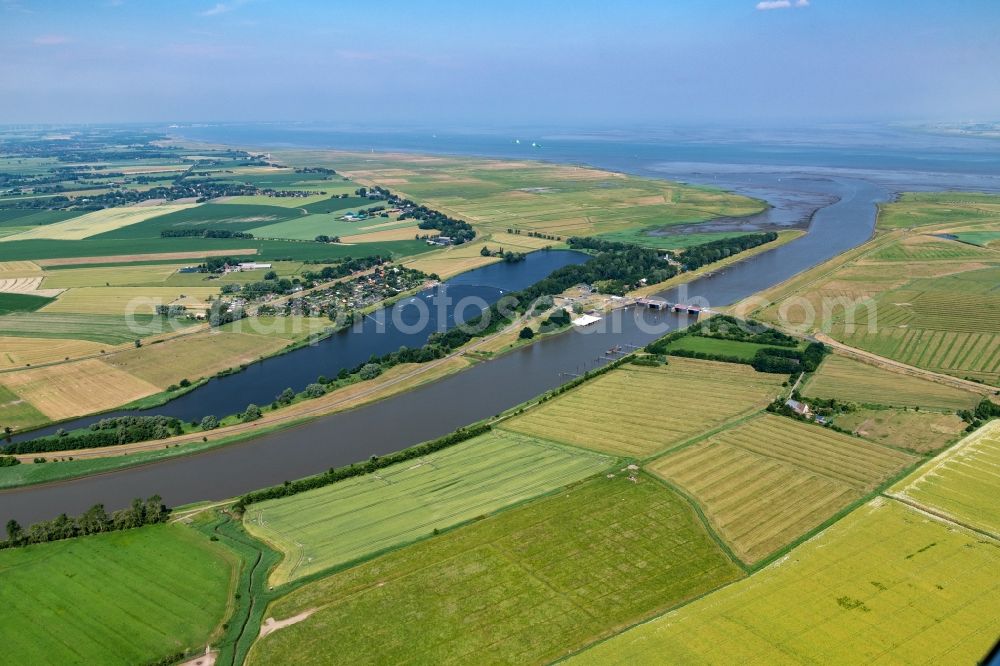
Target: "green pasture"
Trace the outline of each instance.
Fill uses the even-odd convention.
[[[203,230],[207,229],[237,231],[245,231],[273,222],[301,217],[302,213],[300,209],[266,205],[217,204],[207,203],[199,206],[156,217],[148,220],[94,236],[93,239],[129,239],[160,238],[161,231],[195,229]]]
[[[20,312],[33,312],[53,301],[55,299],[45,297],[27,294],[0,292],[0,316]]]
[[[307,216],[251,229],[252,233],[257,237],[264,238],[279,238],[305,240],[313,240],[317,235],[338,236],[346,236],[386,230],[415,225],[415,221],[407,220],[369,230],[363,230],[362,227],[377,225],[392,221],[393,220],[378,217],[362,221],[350,222],[338,219],[351,208],[343,211],[326,214],[311,214]]]
[[[667,345],[669,350],[682,350],[735,357],[749,362],[760,349],[773,349],[774,345],[769,345],[715,338],[697,335],[687,335]]]
[[[136,339],[139,335],[130,328],[129,323],[125,316],[75,313],[17,312],[0,316],[0,336],[10,336],[40,338],[63,338],[85,340],[116,345]],[[161,319],[153,315],[134,314],[133,321],[145,330],[152,330]],[[189,325],[182,320],[176,320],[175,324],[181,326]],[[163,333],[171,329],[164,328]]]

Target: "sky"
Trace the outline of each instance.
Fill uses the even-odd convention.
[[[948,121],[1000,119],[1000,0],[601,0],[406,1],[206,0],[0,0],[0,123],[155,122],[297,120],[361,124],[554,124],[607,126],[684,123],[802,124],[843,121]]]

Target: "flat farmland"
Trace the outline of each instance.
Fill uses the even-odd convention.
[[[30,403],[0,384],[0,431],[7,427],[17,430],[34,427],[45,423],[50,419],[33,407]]]
[[[29,276],[41,276],[44,270],[37,264],[31,261],[0,261],[0,279],[15,278],[19,278]]]
[[[763,408],[777,395],[785,376],[755,372],[750,366],[672,357],[668,366],[660,368],[625,365],[503,423],[505,429],[609,453],[633,456],[642,458],[667,449],[727,421]]]
[[[1000,230],[986,230],[982,231],[975,231],[961,232],[954,234],[960,241],[977,245],[983,247],[995,248],[1000,247]]]
[[[279,338],[221,331],[212,329],[109,355],[103,361],[109,365],[163,389],[186,378],[192,381],[205,377],[210,377],[220,371],[246,364],[272,354],[290,344],[291,340]]]
[[[688,335],[668,344],[668,350],[680,350],[710,354],[720,354],[750,361],[760,349],[773,348],[775,346],[741,341],[729,340],[698,335]]]
[[[866,258],[872,261],[901,261],[905,262],[926,261],[972,261],[979,260],[994,261],[998,258],[995,253],[970,244],[931,235],[914,235],[905,237],[900,241],[875,252]]]
[[[98,359],[85,359],[57,365],[13,371],[0,374],[0,384],[31,404],[51,420],[59,420],[113,408],[161,391],[157,386],[111,366]]]
[[[612,479],[601,477],[313,582],[274,602],[264,615],[281,619],[316,608],[309,618],[259,639],[248,656],[249,664],[267,664],[290,659],[304,663],[376,664],[409,661],[424,663],[546,663],[644,618],[738,578],[742,574],[708,534],[685,500],[648,476],[639,475],[637,484],[618,474]]]
[[[1000,542],[940,522],[893,501],[879,497],[793,551],[788,556],[745,579],[604,642],[570,660],[571,665],[652,663],[668,655],[675,663],[696,664],[718,663],[721,654],[732,663],[800,664],[805,663],[978,663],[996,642],[1000,610]]]
[[[347,236],[342,237],[341,242],[349,244],[359,244],[377,242],[405,240],[412,239],[419,235],[428,235],[435,236],[441,233],[435,230],[425,230],[421,229],[417,226],[412,226],[403,226],[366,232],[360,234]]]
[[[300,217],[304,214],[299,209],[265,205],[224,205],[208,203],[182,209],[125,227],[109,230],[101,235],[101,238],[114,239],[135,239],[150,238],[159,239],[162,231],[204,230],[209,229],[236,231],[246,231],[257,226],[286,219]]]
[[[4,659],[10,663],[32,664],[81,663],[120,664],[150,663],[188,648],[201,653],[225,617],[232,576],[233,556],[195,531],[178,525],[160,525],[0,551],[0,624],[4,638]]]
[[[86,355],[97,354],[108,346],[100,343],[83,340],[66,340],[5,336],[0,336],[0,369],[22,367],[29,365],[37,365]]]
[[[338,219],[351,209],[345,209],[339,212],[329,213],[316,213],[272,224],[259,226],[250,230],[257,238],[277,238],[307,240],[313,240],[317,235],[339,236],[345,236],[353,234],[365,233],[361,228],[377,224],[370,220],[351,222]],[[397,223],[401,227],[414,225],[413,220],[408,220]],[[411,233],[409,239],[414,238]]]
[[[482,248],[491,245],[486,241],[477,240],[472,242],[437,250],[427,255],[403,261],[404,266],[430,274],[436,274],[443,279],[483,266],[503,260],[496,257],[482,256],[481,252]]]
[[[53,302],[53,299],[48,297],[21,293],[0,292],[0,316],[15,313],[28,313],[36,311]]]
[[[121,315],[35,312],[31,313],[21,312],[0,316],[0,336],[23,337],[39,339],[60,339],[83,340],[114,345],[133,341],[138,335],[130,326],[127,318]],[[161,318],[153,315],[137,314],[133,319],[146,331],[164,332],[164,325]]]
[[[855,411],[837,415],[834,420],[837,426],[848,429],[869,440],[922,453],[935,452],[956,439],[968,424],[955,414],[938,412],[890,409],[859,409]]]
[[[130,313],[141,314],[153,314],[157,305],[182,305],[190,309],[199,310],[208,309],[208,297],[216,297],[220,291],[218,287],[164,286],[160,287],[85,287],[69,289],[57,299],[46,306],[41,312],[54,314],[67,313],[102,314],[124,316]]]
[[[1000,504],[997,500],[1000,495],[1000,421],[993,421],[980,429],[893,488],[894,495],[909,499],[938,512],[951,516],[957,521],[988,532],[995,537],[1000,537]]]
[[[0,238],[0,243],[6,242],[39,239],[66,240],[80,240],[142,222],[151,218],[191,208],[195,204],[165,204],[153,206],[138,206],[104,209],[62,221],[37,227],[14,235]]]
[[[251,533],[278,548],[286,556],[269,578],[273,586],[428,536],[436,529],[443,529],[572,483],[606,468],[611,461],[604,456],[569,449],[508,433],[489,433],[431,455],[305,493],[252,505],[245,515],[244,524]]]
[[[921,378],[894,372],[842,356],[834,354],[827,357],[813,376],[803,385],[801,392],[805,395],[811,397],[869,404],[961,410],[974,407],[982,397],[977,394]]]
[[[667,455],[650,464],[648,469],[680,487],[697,501],[713,524],[741,559],[748,563],[754,563],[794,541],[862,497],[897,472],[917,461],[916,457],[815,426],[772,415],[764,415],[724,431],[698,444]]]
[[[176,270],[189,264],[180,263],[178,264],[164,264],[64,269],[49,271],[45,274],[43,286],[49,288],[144,286],[161,286]]]
[[[219,327],[218,331],[225,332],[243,333],[255,336],[271,337],[296,342],[306,339],[316,334],[321,334],[333,326],[333,322],[323,317],[310,317],[294,315],[288,316],[260,316],[242,319]]]
[[[879,208],[878,227],[883,229],[915,227],[929,225],[981,223],[1000,219],[1000,196],[966,192],[920,192],[918,193],[904,193],[894,202],[881,204]]]

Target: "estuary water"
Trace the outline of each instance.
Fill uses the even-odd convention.
[[[996,142],[966,141],[887,130],[844,134],[826,133],[815,139],[805,136],[725,136],[704,132],[697,137],[612,135],[556,136],[538,134],[537,148],[511,142],[512,133],[442,135],[407,132],[364,133],[299,126],[264,125],[170,129],[188,138],[253,147],[303,146],[321,148],[400,150],[540,159],[587,164],[643,175],[718,186],[767,200],[774,209],[767,224],[808,228],[803,237],[665,294],[666,299],[723,306],[778,283],[867,240],[874,229],[876,205],[908,189],[962,189],[1000,191],[1000,149]],[[688,322],[684,316],[626,308],[590,327],[572,330],[401,395],[227,447],[90,478],[0,492],[0,520],[15,518],[25,524],[63,513],[80,513],[98,501],[115,510],[135,498],[160,493],[168,505],[220,499],[404,448],[500,412],[606,362],[605,353],[612,346],[641,346]],[[240,392],[239,409],[252,400]],[[325,371],[316,368],[307,379]]]

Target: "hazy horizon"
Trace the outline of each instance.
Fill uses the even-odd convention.
[[[713,2],[546,3],[508,2],[499,7],[474,7],[460,2],[410,3],[391,1],[376,7],[336,7],[328,3],[257,0],[181,0],[168,5],[125,0],[91,2],[0,0],[5,39],[0,47],[0,90],[7,102],[0,110],[1,124],[56,123],[311,121],[378,126],[513,125],[608,127],[680,124],[806,125],[851,122],[991,120],[1000,117],[1000,3],[978,0],[959,3],[845,0],[725,0]]]

